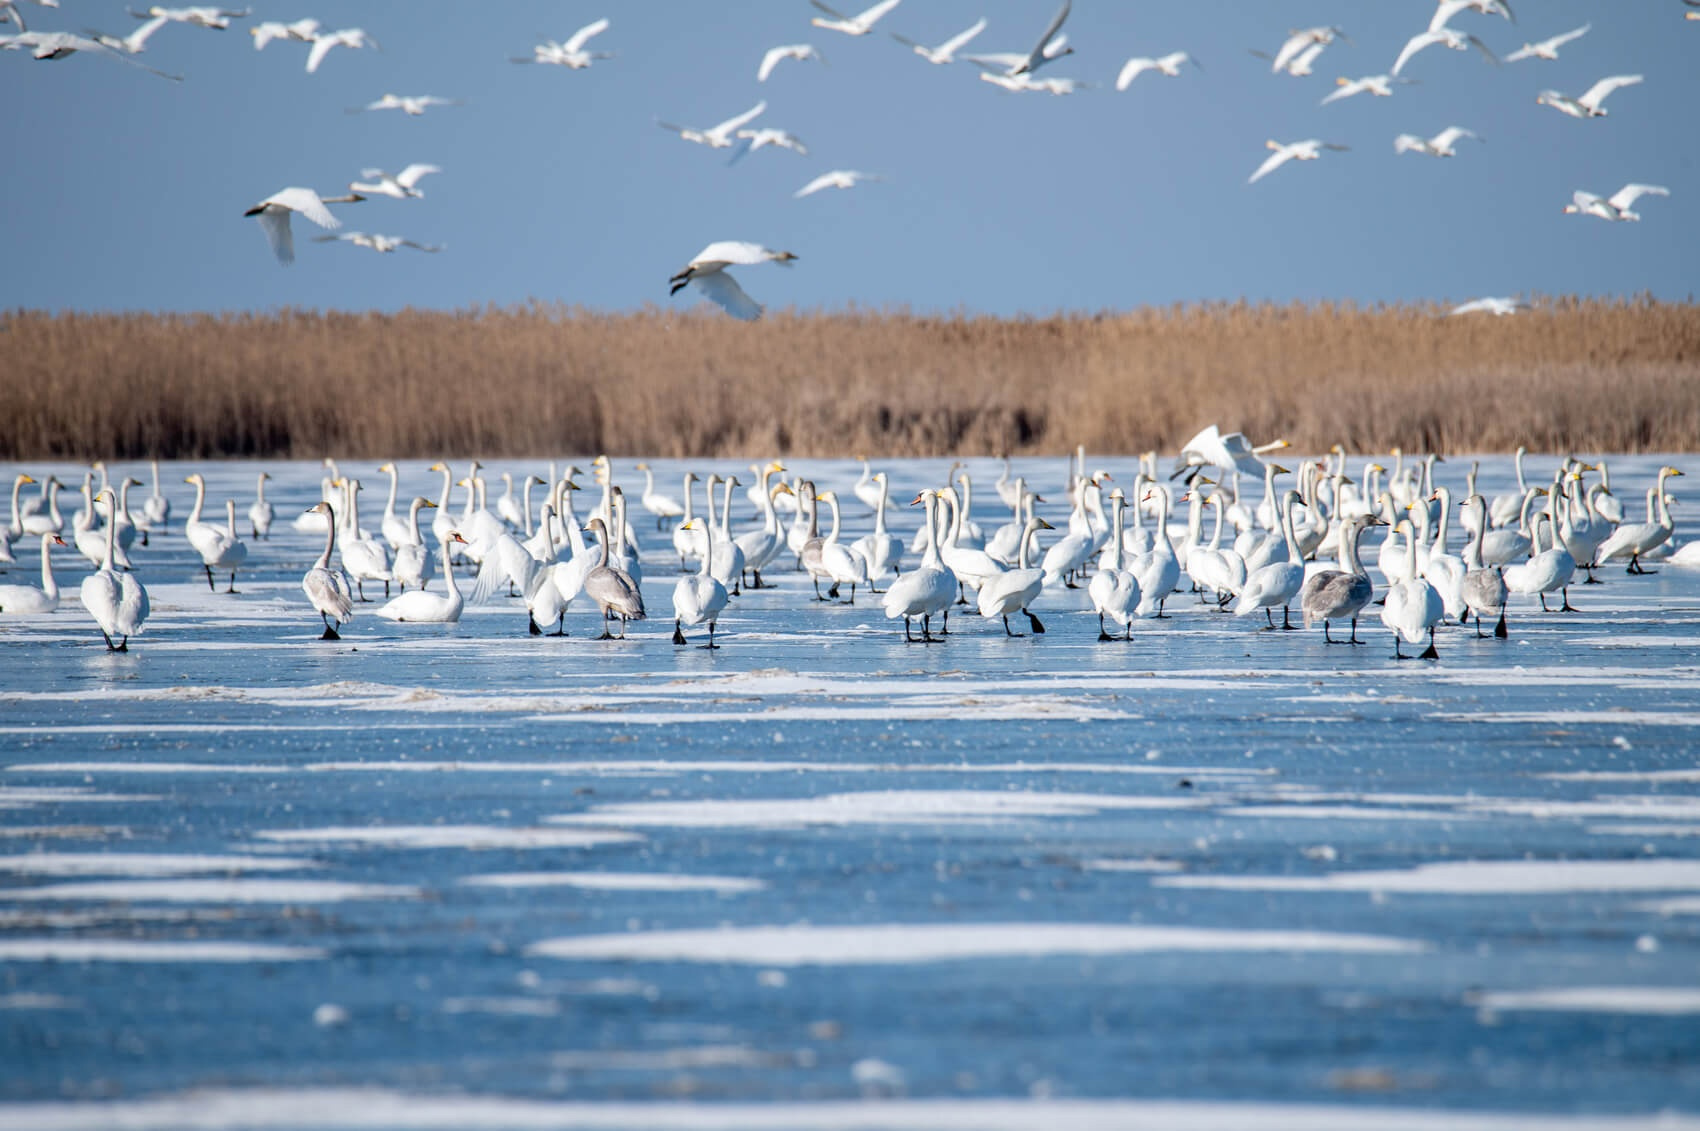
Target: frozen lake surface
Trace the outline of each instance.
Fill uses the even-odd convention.
[[[1700,572],[1671,568],[1571,589],[1578,614],[1543,614],[1532,599],[1512,598],[1509,642],[1443,629],[1436,663],[1393,661],[1388,632],[1366,617],[1359,648],[1324,646],[1320,632],[1270,633],[1177,595],[1168,620],[1136,623],[1132,641],[1100,644],[1084,590],[1047,592],[1036,606],[1048,633],[1008,640],[997,622],[955,616],[947,643],[909,646],[875,604],[816,605],[804,574],[771,572],[780,587],[733,600],[714,653],[670,643],[675,556],[636,508],[652,619],[605,643],[582,598],[567,615],[568,638],[528,638],[523,605],[501,597],[448,626],[390,624],[363,605],[339,642],[323,642],[299,582],[323,541],[288,524],[317,494],[317,464],[204,464],[213,500],[248,506],[257,470],[271,469],[279,521],[228,594],[210,592],[182,533],[188,465],[165,468],[173,534],[132,553],[155,610],[129,654],[109,655],[75,593],[83,562],[60,550],[61,609],[0,624],[0,1127],[1205,1128],[1700,1127]],[[1632,516],[1661,459],[1613,459],[1614,484]],[[947,462],[892,463],[894,499],[941,480]],[[840,460],[798,465],[846,497],[858,465]],[[1061,498],[1062,460],[1016,462],[1049,498]],[[981,460],[976,515],[987,527],[1005,520]],[[382,475],[351,466],[368,484],[362,516],[375,529]],[[1484,493],[1511,487],[1509,459],[1483,462]],[[438,477],[404,466],[404,494],[436,495]],[[34,544],[0,581],[35,580]],[[657,461],[658,482],[675,494],[684,464]],[[1468,461],[1437,469],[1456,491]],[[1125,483],[1132,460],[1097,460]],[[872,520],[851,500],[852,536]]]

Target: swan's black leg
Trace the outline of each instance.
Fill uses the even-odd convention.
[[[1024,635],[1013,633],[1008,624],[1007,613],[1002,616],[1003,625],[1007,636],[1012,637],[1020,637]]]
[[[1568,600],[1568,586],[1561,587],[1562,604],[1559,612],[1580,612],[1575,607],[1571,606]]]
[[[568,634],[564,628],[564,609],[558,618],[558,625],[557,630],[549,635],[560,637],[566,637]]]
[[[681,620],[675,619],[675,630],[671,641],[676,645],[684,645],[689,642],[682,632]]]
[[[914,643],[916,640],[912,635],[910,623],[910,615],[904,614],[904,629],[906,642]]]
[[[1105,625],[1103,612],[1099,610],[1100,633],[1098,639],[1101,642],[1110,641],[1114,639],[1107,631]]]
[[[1043,634],[1047,631],[1044,626],[1037,616],[1024,608],[1023,611],[1028,618],[1030,624],[1030,628],[1033,634]]]
[[[1427,648],[1420,654],[1419,658],[1430,660],[1438,660],[1438,654],[1434,642],[1435,629],[1432,625],[1429,630],[1429,643]]]
[[[538,636],[542,635],[542,630],[528,610],[528,634],[531,636]]]
[[[1296,626],[1292,625],[1290,621],[1290,607],[1283,605],[1283,621],[1282,630],[1287,631],[1294,630]]]
[[[1332,640],[1329,634],[1329,624],[1328,620],[1324,619],[1325,644],[1332,644],[1337,643]]]
[[[707,644],[700,647],[706,650],[718,650],[720,646],[715,643],[714,638],[716,626],[715,621],[709,621],[709,640]]]
[[[235,595],[238,591],[234,589],[235,572],[233,569],[230,576],[229,586],[225,592]]]
[[[1354,616],[1351,621],[1351,633],[1347,644],[1356,645],[1367,643],[1356,639],[1356,630],[1357,618]]]
[[[216,584],[214,579],[212,570],[210,565],[204,566],[208,581],[210,591],[216,592]]]
[[[1494,637],[1502,640],[1508,638],[1505,609],[1502,606],[1496,626],[1493,632]]]

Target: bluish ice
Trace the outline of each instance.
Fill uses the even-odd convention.
[[[1048,632],[1011,640],[998,622],[955,614],[946,643],[912,646],[865,594],[852,605],[816,603],[805,575],[776,568],[778,587],[733,599],[715,653],[671,643],[672,548],[635,505],[651,619],[609,643],[582,597],[566,615],[567,638],[529,637],[523,603],[501,595],[450,625],[392,625],[362,604],[338,643],[326,641],[299,583],[323,543],[289,521],[319,495],[316,463],[165,464],[172,531],[132,553],[154,612],[127,654],[109,654],[75,594],[87,566],[72,550],[55,555],[66,597],[55,614],[0,619],[0,1127],[1186,1127],[1697,1126],[1700,1108],[1700,573],[1652,562],[1645,578],[1609,565],[1563,615],[1514,596],[1507,642],[1444,627],[1437,662],[1394,661],[1390,634],[1368,615],[1356,649],[1207,610],[1185,593],[1123,641],[1101,643],[1083,590],[1051,590],[1034,606]],[[211,592],[181,531],[193,468],[244,514],[262,468],[280,517],[227,592]],[[920,512],[903,505],[949,462],[891,461],[894,529],[907,538]],[[871,528],[850,460],[795,465],[844,497],[851,535]],[[1632,515],[1663,457],[1614,457],[1612,482]],[[1016,460],[1061,525],[1062,460]],[[749,473],[741,463],[654,461],[659,487],[676,494],[683,470]],[[977,460],[976,518],[1002,523],[993,461]],[[439,489],[423,462],[403,465],[403,498]],[[383,476],[349,462],[368,484],[361,513],[376,528]],[[1485,493],[1512,486],[1509,459],[1482,460]],[[36,578],[33,540],[3,580]],[[1088,457],[1126,483],[1135,461]],[[1435,469],[1458,492],[1468,458]],[[545,474],[546,462],[511,461],[492,469]],[[614,461],[635,504],[642,476]],[[78,483],[80,467],[26,467]],[[1530,457],[1537,483],[1557,458]]]

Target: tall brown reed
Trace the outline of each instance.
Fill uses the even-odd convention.
[[[1080,442],[1105,453],[1174,448],[1205,422],[1263,439],[1282,436],[1307,449],[1506,450],[1522,442],[1542,451],[1694,450],[1700,443],[1700,307],[1690,304],[1559,300],[1514,317],[1444,317],[1438,308],[1220,304],[1027,319],[870,312],[773,316],[756,324],[652,309],[614,316],[542,304],[445,312],[177,315],[12,313],[0,317],[0,382],[11,410],[0,417],[0,458],[543,456],[595,452],[665,456],[1060,453]]]

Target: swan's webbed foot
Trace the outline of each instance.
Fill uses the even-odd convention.
[[[1007,613],[1002,616],[1003,625],[1007,636],[1014,638],[1024,638],[1025,634],[1018,634],[1013,632],[1008,625]]]
[[[116,652],[117,648],[112,642],[111,637],[102,629],[102,633],[106,646],[107,652]]]
[[[1395,654],[1394,659],[1400,661],[1407,660],[1412,658],[1403,655],[1400,646],[1400,639],[1398,634],[1394,632],[1395,640]]]
[[[1357,618],[1353,617],[1351,623],[1351,632],[1350,637],[1347,643],[1353,645],[1361,645],[1368,642],[1358,640],[1356,636],[1356,630]]]
[[[340,640],[340,634],[336,631],[335,627],[327,623],[323,633],[319,639],[324,640]]]
[[[607,632],[606,625],[601,635],[594,638],[595,640],[600,641],[616,639],[610,632]]]
[[[127,636],[121,638],[119,645],[113,650],[120,653],[128,653],[128,645]]]
[[[1329,633],[1329,623],[1326,619],[1323,621],[1324,627],[1325,644],[1345,643],[1333,641]]]
[[[1290,620],[1290,608],[1287,606],[1283,606],[1283,623],[1280,630],[1287,631],[1295,630],[1298,626],[1293,625]]]
[[[673,634],[672,641],[675,645],[680,646],[686,645],[689,642],[682,632],[681,622],[676,619],[675,624],[675,629]]]
[[[542,630],[533,617],[528,614],[528,635],[533,636],[538,636],[542,635]]]
[[[1570,605],[1568,598],[1567,587],[1561,590],[1562,599],[1561,608],[1557,611],[1564,612],[1574,613],[1582,611]]]
[[[1508,633],[1504,609],[1502,607],[1497,623],[1493,632],[1493,636],[1497,639],[1504,640],[1508,638]]]
[[[1438,660],[1438,653],[1435,646],[1434,639],[1434,630],[1431,626],[1429,634],[1429,643],[1427,647],[1419,656],[1420,659],[1429,660]]]
[[[1023,609],[1023,613],[1028,617],[1030,628],[1033,634],[1044,634],[1046,630],[1039,618],[1027,610]]]

